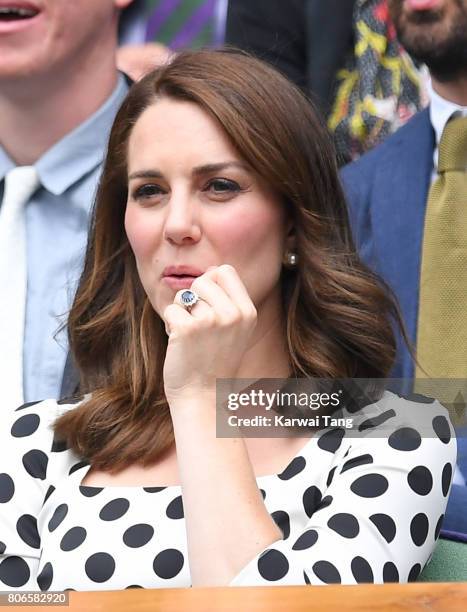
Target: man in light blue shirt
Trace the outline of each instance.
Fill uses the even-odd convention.
[[[0,203],[3,197],[4,179],[8,171],[16,166],[35,165],[41,185],[25,205],[27,260],[27,293],[23,351],[23,379],[24,401],[60,396],[67,349],[66,334],[62,332],[54,339],[54,334],[66,318],[80,273],[86,242],[89,216],[112,121],[128,89],[127,79],[117,73],[115,61],[119,12],[133,0],[43,0],[29,2],[26,10],[13,9],[0,12]],[[0,371],[0,386],[7,384]]]

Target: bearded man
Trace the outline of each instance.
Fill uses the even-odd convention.
[[[467,477],[466,419],[467,383],[467,57],[467,0],[387,0],[399,41],[411,55],[428,67],[431,79],[429,87],[431,100],[430,107],[421,112],[381,145],[342,171],[357,246],[362,257],[392,288],[398,297],[409,338],[416,350],[416,363],[399,335],[397,362],[392,376],[406,379],[406,389],[436,396],[450,408],[451,417],[458,430],[458,466],[443,528],[467,533],[467,489],[464,485]]]

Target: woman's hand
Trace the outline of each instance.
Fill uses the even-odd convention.
[[[173,303],[166,308],[163,314],[169,339],[164,366],[164,383],[166,395],[169,405],[177,401],[183,402],[199,395],[216,392],[216,378],[234,378],[237,372],[256,324],[256,309],[235,269],[229,265],[222,265],[211,269],[194,281],[191,288],[200,298],[190,312],[178,303]]]

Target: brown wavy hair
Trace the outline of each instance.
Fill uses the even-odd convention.
[[[280,195],[294,223],[299,264],[295,271],[284,270],[281,281],[291,371],[295,377],[378,378],[387,376],[395,360],[396,346],[393,323],[400,324],[399,309],[390,291],[358,258],[351,235],[345,199],[338,177],[335,153],[325,125],[310,101],[275,69],[241,51],[227,50],[181,52],[171,63],[152,72],[133,85],[114,122],[94,208],[84,268],[68,322],[70,346],[81,377],[81,393],[93,392],[80,405],[64,414],[55,422],[55,434],[96,468],[116,472],[134,463],[153,464],[174,442],[172,423],[164,394],[162,373],[167,341],[164,325],[149,303],[138,276],[134,257],[124,230],[124,217],[127,198],[127,146],[132,129],[143,111],[162,97],[193,102],[218,122],[241,157]]]

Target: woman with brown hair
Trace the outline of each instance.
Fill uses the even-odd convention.
[[[80,373],[83,397],[63,402],[48,401],[20,408],[3,431],[3,455],[0,463],[1,541],[0,584],[8,589],[79,590],[218,585],[315,584],[414,580],[435,547],[449,490],[456,447],[444,409],[437,402],[418,404],[385,392],[381,400],[351,414],[361,433],[353,436],[344,426],[318,427],[300,437],[216,437],[216,419],[229,411],[215,409],[217,379],[382,378],[389,373],[396,353],[392,324],[398,320],[397,308],[388,291],[358,260],[350,234],[345,204],[328,135],[312,107],[294,86],[264,63],[234,51],[186,52],[134,85],[115,120],[96,202],[84,270],[69,319],[70,345]],[[422,411],[431,433],[422,436],[416,425]],[[371,437],[377,423],[385,423],[387,434]]]

